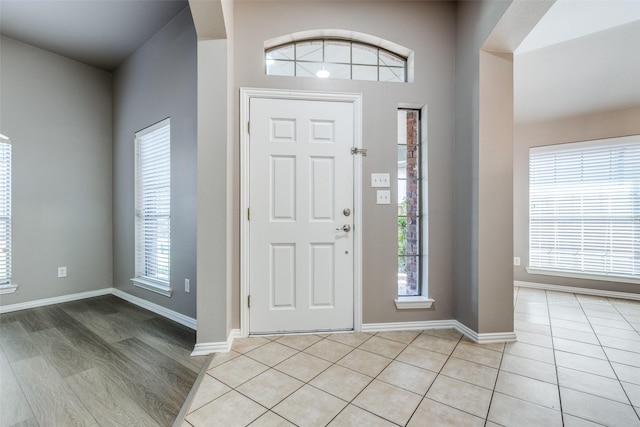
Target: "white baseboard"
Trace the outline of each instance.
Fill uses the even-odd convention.
[[[124,292],[115,288],[111,287],[102,289],[43,299],[8,305],[0,306],[0,314],[62,303],[74,301],[111,294],[138,306],[146,309],[176,322],[195,330],[197,329],[196,319],[191,318],[182,314],[145,300]]]
[[[84,299],[111,294],[113,288],[105,288],[103,289],[95,290],[60,296],[26,302],[0,306],[0,313],[7,313],[22,310],[40,307],[74,301]]]
[[[479,344],[485,344],[503,342],[513,342],[517,340],[515,332],[487,333],[478,333],[467,327],[467,326],[456,320],[455,322],[456,324],[455,328],[460,332],[473,341]]]
[[[514,286],[519,287],[537,289],[580,294],[616,298],[634,300],[640,300],[640,294],[623,292],[586,288],[567,286],[554,285],[534,282],[518,281],[514,281]]]
[[[363,332],[379,332],[390,331],[413,330],[436,329],[456,328],[455,320],[439,320],[435,321],[405,322],[377,323],[363,324],[361,330]]]
[[[207,355],[212,353],[229,352],[231,348],[234,339],[240,337],[241,335],[240,329],[232,329],[229,333],[226,342],[220,342],[200,343],[196,344],[191,356],[196,356]]]
[[[197,331],[197,323],[196,319],[190,317],[156,304],[122,291],[116,288],[112,288],[112,294],[133,304],[153,312],[192,329]]]
[[[449,320],[426,321],[418,322],[396,322],[388,323],[362,324],[362,332],[379,332],[388,331],[411,330],[440,329],[455,329],[473,341],[480,344],[485,344],[499,342],[511,342],[516,341],[516,336],[515,332],[492,333],[483,333],[479,334],[456,320],[453,319]]]

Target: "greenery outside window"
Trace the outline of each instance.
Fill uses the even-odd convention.
[[[420,296],[422,291],[421,287],[422,223],[422,209],[421,204],[422,194],[422,183],[420,133],[420,110],[400,109],[398,113],[398,143],[397,147],[398,161],[397,183],[398,189],[397,211],[398,231],[398,296]]]

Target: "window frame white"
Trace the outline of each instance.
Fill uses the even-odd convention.
[[[420,183],[419,195],[420,203],[419,207],[420,225],[419,229],[420,233],[420,241],[419,268],[420,274],[419,295],[411,296],[403,296],[397,295],[394,301],[396,308],[401,310],[406,309],[430,309],[435,301],[428,296],[429,272],[428,264],[429,258],[429,227],[428,204],[429,184],[428,175],[428,125],[427,106],[419,106],[411,104],[402,104],[398,106],[397,111],[404,110],[410,110],[417,111],[419,119],[418,136],[419,145]],[[396,191],[398,191],[397,179],[396,175]],[[398,288],[398,284],[396,281],[396,295]]]
[[[134,181],[135,203],[135,275],[130,281],[136,286],[168,297],[172,297],[171,278],[171,131],[170,117],[135,133],[134,147],[135,176]],[[163,214],[153,216],[143,215],[145,200],[148,207],[161,211]],[[148,271],[158,271],[162,269],[167,271],[165,275],[158,274],[148,275]],[[152,172],[148,169],[150,165],[141,163],[146,160],[152,162]],[[147,191],[145,187],[153,186],[154,190]],[[165,225],[158,225],[165,218]],[[160,236],[164,236],[163,241],[159,243]]]
[[[398,52],[370,43],[349,38],[324,36],[300,39],[285,42],[274,46],[266,47],[264,51],[265,65],[265,74],[271,76],[334,78],[350,80],[387,82],[396,83],[409,83],[409,57]],[[328,46],[341,43],[349,44],[349,60],[328,59],[326,52]],[[298,53],[298,46],[314,43],[321,44],[319,58],[302,58]],[[354,58],[354,46],[361,50],[375,50],[376,63],[365,61],[358,62]],[[367,68],[376,68],[376,78],[354,78],[357,69],[363,70]],[[291,64],[292,68],[291,73],[274,73],[270,71],[271,66],[278,63]],[[348,67],[349,77],[330,75],[325,68]],[[294,57],[288,58],[273,58],[272,54],[283,49],[291,49]],[[398,76],[393,80],[382,79],[381,74],[385,69],[395,75],[394,71],[402,70],[402,77]],[[386,56],[402,63],[402,66],[383,63]],[[301,69],[306,70],[308,75],[298,75]],[[304,67],[319,68],[318,70],[308,70]],[[327,73],[325,75],[317,74],[322,71]]]
[[[625,243],[614,236],[621,234],[614,231],[622,224],[631,227],[631,242],[640,237],[640,203],[640,198],[634,195],[640,186],[640,134],[624,137],[610,138],[533,147],[530,148],[529,156],[528,263],[526,271],[531,274],[640,284],[640,266],[634,261],[640,250],[635,244],[630,243],[632,261],[629,268],[635,269],[636,273],[623,274],[618,266],[618,271],[605,271],[607,263],[623,266],[618,255],[601,256],[602,261],[598,261],[595,254],[587,252],[586,247],[594,248],[597,243],[606,244],[617,244],[616,249]],[[580,261],[581,268],[566,268],[569,263],[567,256],[562,254],[571,244],[566,240],[556,240],[545,243],[557,247],[564,246],[564,250],[555,255],[561,260],[544,262],[540,249],[544,243],[541,236],[548,235],[547,231],[540,226],[535,225],[544,219],[544,212],[552,208],[538,207],[534,214],[535,203],[543,204],[544,200],[535,191],[536,181],[554,179],[554,184],[561,175],[536,169],[533,163],[543,161],[545,155],[550,169],[551,156],[563,155],[565,159],[565,168],[568,155],[575,156],[574,161],[578,162],[579,153],[602,154],[602,160],[589,159],[589,166],[582,167],[583,171],[579,175],[592,178],[582,181],[578,175],[571,175],[574,181],[557,184],[556,190],[551,190],[550,183],[546,193],[556,194],[553,207],[557,217],[564,214],[565,224],[571,209],[578,209],[578,203],[571,205],[567,195],[571,195],[574,199],[583,194],[581,188],[610,188],[610,191],[599,191],[615,201],[610,202],[607,216],[603,214],[596,215],[594,200],[605,200],[604,196],[591,195],[589,200],[582,202],[582,212],[594,212],[588,217],[583,213],[578,215],[573,224],[580,232],[579,243],[574,243],[577,249],[573,258]],[[631,171],[625,175],[626,183],[616,180],[599,181],[595,184],[590,184],[594,176],[604,176],[605,171],[610,176],[624,172],[607,165],[622,164],[622,161],[611,162],[614,151],[618,157],[624,151],[627,158],[624,171]],[[595,236],[599,226],[609,225],[609,236],[600,232],[600,236]],[[629,209],[631,213],[627,222],[620,221],[622,209]],[[556,225],[558,236],[561,232],[569,234],[566,224],[563,229]],[[602,262],[603,268],[598,270],[594,264]],[[570,187],[572,191],[563,191],[561,185],[566,189]],[[571,171],[566,168],[563,177]],[[549,222],[553,215],[548,214]],[[624,187],[632,188],[625,191]]]
[[[0,248],[6,255],[3,260],[0,260],[0,294],[14,293],[17,289],[18,285],[12,282],[12,181],[12,147],[11,140],[0,133],[0,241],[6,242],[4,248]]]

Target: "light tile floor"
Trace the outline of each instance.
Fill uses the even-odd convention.
[[[477,345],[452,329],[415,331],[262,337],[236,339],[231,353],[215,355],[192,401],[182,426],[390,426],[546,426],[640,426],[640,302],[516,287],[514,316],[518,343]]]

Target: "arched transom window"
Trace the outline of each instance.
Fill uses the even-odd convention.
[[[407,82],[407,58],[377,46],[365,43],[349,40],[329,38],[318,38],[314,39],[299,40],[265,49],[266,75],[328,78],[392,82]]]

